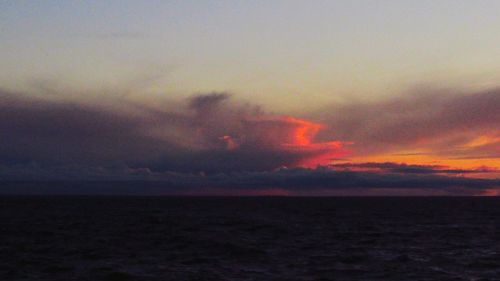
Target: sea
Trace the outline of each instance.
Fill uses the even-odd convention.
[[[53,196],[1,196],[0,201],[0,280],[108,280],[112,281],[131,280],[242,280],[301,280],[500,280],[500,198],[492,197],[181,197]]]

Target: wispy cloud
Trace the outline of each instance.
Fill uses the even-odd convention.
[[[353,149],[359,155],[364,155],[386,153],[395,153],[406,150],[417,151],[425,151],[430,154],[454,157],[466,157],[478,155],[498,155],[500,147],[500,89],[495,89],[481,92],[465,93],[458,91],[442,91],[427,89],[407,95],[374,102],[368,102],[344,105],[334,105],[324,110],[316,112],[315,117],[323,123],[328,125],[327,129],[320,133],[322,137],[327,138],[335,136],[336,139],[354,141]]]
[[[100,39],[138,39],[146,37],[146,33],[142,32],[122,31],[111,31],[111,32],[89,33],[74,33],[70,34],[62,35],[63,37],[74,38]]]

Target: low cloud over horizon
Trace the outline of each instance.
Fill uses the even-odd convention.
[[[326,164],[330,158],[344,156],[346,152],[339,141],[313,142],[322,125],[302,119],[265,113],[259,107],[228,102],[229,95],[224,93],[212,93],[194,96],[188,99],[186,104],[175,110],[159,110],[142,106],[130,106],[118,109],[81,102],[64,102],[39,99],[2,92],[0,96],[0,132],[3,136],[0,149],[1,164],[8,165],[24,164],[33,162],[43,166],[65,165],[114,166],[144,167],[155,171],[212,172],[243,171],[259,171],[275,169],[283,166],[290,167]]]
[[[249,190],[276,190],[284,194],[327,194],[332,190],[340,190],[347,195],[350,188],[371,190],[408,189],[447,194],[489,194],[500,185],[496,175],[499,165],[465,168],[438,164],[400,163],[389,158],[382,162],[351,163],[350,159],[410,151],[422,151],[435,157],[472,159],[500,157],[500,89],[475,93],[457,93],[428,90],[420,93],[373,103],[361,103],[346,105],[335,105],[316,111],[310,120],[267,112],[258,105],[239,102],[226,93],[199,94],[180,101],[173,101],[164,107],[133,104],[106,105],[88,101],[65,101],[0,90],[0,181],[7,182],[28,180],[122,181],[135,180],[161,182],[167,188],[174,188],[175,193],[183,193],[183,187],[196,193],[196,187],[223,190],[244,190],[243,194],[252,194]]]

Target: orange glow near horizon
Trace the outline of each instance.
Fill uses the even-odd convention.
[[[471,173],[463,176],[471,177],[492,178],[498,178],[500,175],[500,158],[453,158],[442,156],[434,155],[430,152],[424,153],[401,153],[384,154],[369,156],[359,156],[350,158],[347,162],[357,163],[370,162],[375,162],[380,163],[387,162],[402,163],[410,165],[436,165],[446,167],[450,169],[467,169],[472,170],[477,169],[479,173]],[[488,172],[480,172],[480,170],[493,170]]]
[[[314,144],[308,146],[307,148],[314,151],[322,151],[322,153],[312,157],[304,159],[296,165],[299,166],[309,168],[315,168],[319,166],[325,166],[331,163],[334,158],[342,157],[348,155],[349,151],[343,147],[345,143],[338,141],[327,142]]]
[[[383,163],[389,162],[393,163],[411,165],[441,166],[443,170],[453,169],[458,170],[469,170],[460,174],[452,174],[448,176],[458,176],[488,178],[500,178],[500,158],[481,158],[453,157],[438,153],[435,149],[401,150],[371,155],[356,155],[356,151],[349,148],[352,142],[334,140],[321,142],[315,141],[317,134],[325,128],[324,124],[289,116],[280,116],[265,115],[261,116],[245,118],[239,135],[232,136],[224,135],[218,138],[224,142],[225,150],[235,150],[246,144],[255,145],[264,149],[276,150],[286,154],[290,154],[290,160],[284,163],[283,166],[294,167],[315,168],[319,166],[327,166],[331,164],[352,163],[364,163],[368,162]],[[494,146],[500,139],[494,135],[477,136],[469,142],[456,147],[457,151],[467,151],[467,149],[480,149],[484,146]],[[420,147],[426,143],[420,143]]]
[[[376,162],[381,163],[385,162],[402,163],[409,165],[426,165],[441,166],[451,169],[478,170],[477,173],[468,173],[460,176],[488,178],[498,178],[500,175],[500,158],[455,158],[433,154],[433,151],[399,151],[397,152],[367,156],[354,156],[344,162],[362,163],[360,162]],[[334,141],[315,143],[314,138],[324,125],[310,121],[291,117],[284,117],[283,120],[288,124],[293,124],[293,129],[291,135],[285,143],[281,144],[281,146],[293,152],[299,151],[309,156],[305,157],[292,166],[299,167],[314,168],[321,165],[327,165],[335,162],[334,159],[348,156],[352,153],[344,146],[353,143],[338,141]],[[464,145],[463,148],[474,148],[499,142],[500,138],[495,136],[479,136],[470,142]]]

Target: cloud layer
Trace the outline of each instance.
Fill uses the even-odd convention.
[[[257,172],[243,172],[208,174],[201,174],[170,172],[155,173],[145,169],[124,169],[106,170],[102,169],[86,170],[86,174],[82,174],[82,169],[58,171],[59,174],[65,174],[66,178],[33,183],[28,180],[6,180],[0,181],[0,193],[45,194],[49,193],[78,194],[132,194],[139,195],[183,194],[198,195],[208,194],[215,195],[394,195],[414,194],[419,195],[484,195],[496,193],[500,187],[500,179],[485,179],[445,176],[428,173],[384,173],[365,171],[337,170],[324,167],[313,169],[299,168]],[[54,171],[46,171],[48,175],[53,175]],[[86,180],[77,180],[83,176]],[[40,169],[35,174],[39,177]],[[30,179],[24,175],[23,179]]]
[[[353,149],[358,155],[376,154],[401,150],[424,150],[447,157],[500,157],[500,90],[496,89],[474,93],[462,93],[458,91],[426,89],[422,88],[407,95],[375,102],[360,102],[344,105],[334,105],[324,110],[315,113],[315,118],[321,122],[328,125],[328,129],[320,133],[323,138],[327,139],[333,136],[341,140],[350,140],[354,142]]]
[[[0,133],[3,137],[0,141],[0,164],[13,165],[32,163],[44,166],[78,165],[82,166],[125,166],[135,168],[147,168],[154,171],[201,172],[265,171],[281,167],[312,166],[328,162],[329,158],[345,155],[342,143],[334,141],[315,143],[314,138],[322,126],[309,121],[264,113],[258,107],[231,103],[227,94],[217,93],[194,96],[175,110],[161,110],[144,107],[131,106],[119,109],[80,102],[60,102],[40,99],[2,92],[0,96]]]
[[[499,172],[491,168],[465,169],[451,168],[438,165],[414,165],[389,162],[381,163],[338,163],[332,164],[332,160],[348,156],[395,152],[407,149],[425,149],[436,155],[467,158],[498,157],[500,144],[500,91],[495,90],[466,95],[446,92],[426,92],[376,103],[363,103],[329,107],[316,113],[314,118],[322,123],[282,115],[270,114],[257,106],[235,102],[227,93],[213,93],[196,95],[183,101],[173,101],[153,106],[134,104],[110,104],[87,101],[66,101],[37,98],[25,94],[0,91],[0,192],[44,190],[48,192],[79,193],[185,194],[288,194],[300,195],[357,194],[371,195],[397,191],[419,194],[490,194],[500,187],[499,179],[473,178],[469,176]],[[47,185],[38,189],[26,181],[46,181]]]
[[[438,165],[422,165],[387,162],[379,163],[373,162],[369,162],[365,163],[351,163],[333,164],[329,165],[330,168],[338,170],[363,171],[368,171],[392,173],[407,174],[426,174],[449,175],[479,174],[484,173],[497,173],[500,171],[495,168],[482,167],[474,169],[454,169],[446,166]]]

